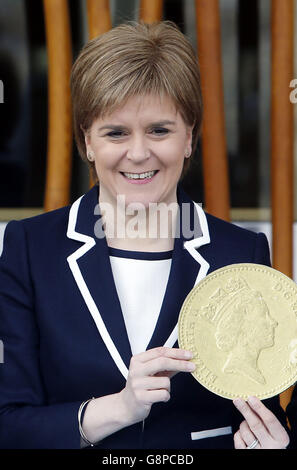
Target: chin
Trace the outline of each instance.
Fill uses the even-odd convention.
[[[140,198],[131,197],[127,196],[129,197],[126,197],[126,207],[130,206],[129,207],[129,209],[133,210],[134,207],[136,211],[142,208],[143,206],[145,209],[149,208],[149,204],[153,202],[155,202],[151,199],[148,200],[147,197],[138,197]],[[140,204],[140,208],[139,206]]]

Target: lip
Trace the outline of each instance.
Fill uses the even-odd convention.
[[[120,172],[125,181],[131,184],[147,184],[153,181],[158,174],[159,172],[159,170],[157,170],[157,171],[151,178],[137,179],[130,179],[124,176],[123,172]],[[149,170],[152,171],[154,170]],[[129,172],[132,173],[134,172]]]

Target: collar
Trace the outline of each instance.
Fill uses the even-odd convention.
[[[127,379],[129,363],[132,354],[127,336],[123,317],[113,278],[109,259],[107,242],[105,238],[98,239],[95,235],[96,224],[100,223],[100,218],[98,200],[98,185],[93,188],[74,202],[70,208],[67,232],[67,238],[83,243],[67,259],[69,265],[77,285],[100,334],[112,358],[122,375]],[[190,199],[180,186],[178,186],[177,197],[180,209],[179,226],[179,235],[175,239],[173,254],[172,265],[167,288],[155,331],[148,346],[150,348],[162,345],[173,348],[178,336],[178,313],[186,294],[202,279],[206,276],[210,265],[198,251],[201,246],[210,243],[210,238],[206,216],[201,206]],[[99,279],[102,287],[101,294],[98,289]],[[168,316],[168,311],[173,313]]]

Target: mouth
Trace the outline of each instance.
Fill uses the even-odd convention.
[[[121,172],[126,178],[131,179],[136,179],[134,180],[141,179],[148,179],[153,177],[158,171],[159,170],[152,170],[154,171],[150,171],[142,173],[135,173]]]
[[[124,176],[125,180],[129,180],[129,182],[136,183],[143,183],[151,181],[158,172],[160,170],[154,170],[141,173],[119,172]]]

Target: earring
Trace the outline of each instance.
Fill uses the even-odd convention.
[[[88,160],[92,162],[93,160],[94,162],[94,153],[93,151],[89,151],[87,154],[87,156]]]
[[[190,156],[190,152],[188,149],[185,154],[185,158],[188,158]]]

